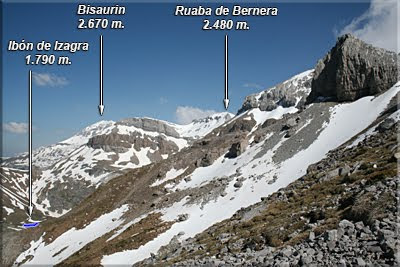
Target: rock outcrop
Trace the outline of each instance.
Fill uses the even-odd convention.
[[[387,90],[393,86],[398,80],[397,65],[397,57],[396,53],[377,48],[364,42],[349,34],[346,34],[338,39],[337,43],[326,56],[317,63],[311,87],[311,93],[307,99],[307,103],[328,99],[334,101],[353,101],[365,96],[378,94]]]
[[[295,76],[288,80],[264,91],[260,93],[247,96],[242,106],[238,112],[240,114],[246,111],[254,108],[258,108],[262,111],[271,111],[275,109],[279,106],[281,106],[285,108],[294,106],[298,106],[304,104],[307,97],[310,92],[311,88],[311,81],[313,76],[313,72],[314,71],[310,70]]]
[[[161,136],[151,137],[153,136],[142,135],[139,133],[134,133],[130,135],[114,133],[110,133],[110,134],[94,136],[95,137],[90,138],[87,145],[92,148],[97,149],[102,149],[107,152],[125,153],[133,146],[137,152],[144,148],[148,147],[154,150],[160,150],[160,154],[170,154],[179,150],[178,146],[172,142]]]
[[[133,126],[142,129],[146,131],[156,132],[161,134],[165,134],[169,136],[175,137],[179,137],[179,135],[176,130],[172,127],[161,121],[148,118],[129,118],[120,121],[116,123],[116,125],[120,125]]]

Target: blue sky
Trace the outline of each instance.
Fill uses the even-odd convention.
[[[3,124],[3,154],[9,156],[27,149],[27,135],[24,128],[12,127],[12,123],[26,123],[28,111],[27,102],[27,79],[29,70],[52,78],[53,83],[34,83],[33,94],[34,147],[50,144],[63,140],[86,126],[101,120],[117,120],[128,117],[145,116],[176,122],[180,120],[176,112],[178,107],[186,106],[207,110],[224,111],[222,102],[224,90],[224,35],[228,33],[230,42],[229,56],[230,112],[235,113],[241,105],[245,96],[278,83],[298,73],[314,67],[316,63],[335,43],[335,30],[340,30],[368,9],[370,3],[277,4],[280,14],[276,17],[260,17],[234,18],[235,20],[246,19],[251,27],[250,31],[201,31],[203,17],[174,17],[175,4],[126,4],[127,14],[121,17],[125,25],[125,30],[77,30],[76,4],[62,3],[8,4],[3,5]],[[31,52],[9,52],[5,50],[10,39],[32,41],[86,41],[90,43],[89,51],[70,54],[72,66],[25,66],[24,57]],[[104,96],[105,112],[103,118],[98,115],[99,93],[99,34],[104,34]]]

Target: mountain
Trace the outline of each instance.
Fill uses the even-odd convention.
[[[259,266],[306,265],[328,266],[345,265],[364,266],[368,264],[374,266],[395,266],[398,261],[396,255],[398,247],[397,237],[397,211],[396,186],[399,182],[396,165],[400,155],[394,153],[393,148],[398,146],[397,137],[400,113],[397,109],[396,113],[383,115],[372,134],[349,142],[328,153],[324,159],[308,167],[307,173],[291,184],[267,197],[261,197],[260,202],[239,210],[231,217],[215,224],[193,238],[181,239],[177,236],[155,254],[138,265],[211,266],[229,266],[238,265]]]
[[[33,155],[34,174],[33,191],[33,199],[36,215],[40,220],[46,216],[59,217],[67,212],[104,182],[131,169],[137,168],[166,158],[192,143],[195,139],[205,135],[214,128],[224,123],[234,115],[227,113],[219,113],[212,116],[199,120],[194,121],[187,125],[179,125],[148,118],[135,118],[125,119],[117,122],[109,121],[102,121],[87,127],[80,132],[68,139],[56,144],[34,150]],[[2,175],[5,179],[2,186],[3,192],[12,192],[3,194],[4,209],[6,209],[6,215],[3,219],[10,223],[12,228],[18,228],[25,218],[24,211],[26,207],[28,192],[27,153],[9,159],[2,162]]]
[[[104,265],[179,265],[183,266],[276,265],[287,263],[307,265],[372,264],[394,263],[394,259],[395,195],[396,163],[397,158],[396,131],[399,118],[396,99],[400,90],[397,74],[382,67],[377,68],[389,77],[386,84],[378,90],[363,90],[360,95],[357,81],[345,88],[352,99],[332,97],[343,90],[342,83],[322,83],[325,72],[335,75],[335,81],[354,81],[354,76],[367,77],[375,65],[357,64],[368,61],[365,57],[379,59],[378,66],[392,66],[391,53],[381,50],[369,49],[367,54],[361,52],[356,57],[346,52],[356,45],[363,48],[365,43],[349,35],[342,37],[327,55],[324,62],[349,62],[345,64],[317,64],[315,70],[306,71],[262,92],[247,97],[236,116],[214,127],[206,134],[165,158],[124,172],[96,185],[92,192],[61,217],[43,219],[37,228],[20,231],[5,231],[3,252],[8,256],[3,265],[17,264]],[[114,136],[110,134],[96,137],[85,146],[95,149],[120,149],[126,143],[119,140],[107,142],[108,148],[102,142]],[[143,120],[129,120],[121,124],[128,128],[139,123],[144,126]],[[190,133],[167,123],[178,133]],[[378,80],[377,75],[367,80],[375,85]],[[347,65],[353,65],[353,71],[341,71]],[[160,131],[171,132],[164,126]],[[77,164],[75,157],[70,164]],[[378,57],[370,54],[380,53]]]
[[[34,165],[40,168],[48,168],[59,160],[64,158],[70,154],[73,150],[85,144],[89,139],[92,136],[98,135],[107,132],[114,122],[110,121],[102,121],[87,127],[80,132],[68,139],[63,141],[56,144],[45,147],[41,147],[33,151]],[[14,157],[10,157],[3,161],[2,162],[2,166],[23,169],[28,169],[28,153],[23,153]]]

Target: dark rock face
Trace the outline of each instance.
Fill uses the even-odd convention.
[[[226,157],[231,158],[235,158],[242,154],[245,150],[248,145],[248,140],[246,139],[244,139],[240,141],[233,144],[232,145],[227,154]]]
[[[215,160],[220,156],[221,153],[222,152],[217,149],[213,149],[209,151],[200,159],[198,160],[197,161],[195,165],[198,167],[206,167],[212,165]]]
[[[281,100],[280,102],[279,102],[282,107],[290,107],[295,105],[296,103],[296,98],[294,96],[290,95],[285,95]]]
[[[365,96],[378,94],[387,90],[395,84],[398,79],[397,68],[397,55],[393,52],[371,46],[349,34],[346,34],[338,39],[337,43],[325,57],[317,63],[314,76],[312,82],[312,91],[307,99],[307,103],[311,103],[321,98],[328,98],[334,101],[353,101]]]

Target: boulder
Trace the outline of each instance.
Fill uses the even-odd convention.
[[[180,214],[178,217],[178,221],[182,222],[187,220],[189,218],[189,214]]]
[[[315,237],[315,233],[312,231],[310,231],[308,239],[311,241],[314,241]]]
[[[162,194],[164,193],[159,190],[155,190],[152,195],[156,197],[160,196],[164,195]]]
[[[343,165],[343,166],[339,168],[338,175],[342,176],[346,176],[347,175],[351,172],[351,168],[346,164]]]
[[[355,228],[353,223],[352,223],[349,221],[345,219],[345,220],[340,221],[339,224],[339,228],[346,229],[353,229]]]
[[[386,119],[380,124],[379,125],[377,128],[378,131],[380,132],[384,132],[390,129],[396,122],[393,118],[388,118]]]
[[[240,181],[238,181],[234,183],[234,187],[237,188],[239,188],[243,186],[243,183]]]
[[[296,126],[297,124],[296,120],[293,118],[289,118],[291,119],[288,119],[284,125],[283,124],[282,130],[287,130],[292,128]]]
[[[196,162],[196,166],[199,167],[206,167],[211,165],[220,155],[218,151],[216,150],[212,150],[208,152],[202,158]]]
[[[248,145],[248,141],[246,137],[245,139],[241,140],[238,142],[232,144],[229,150],[229,151],[226,156],[228,158],[235,158],[242,154],[245,150]]]

